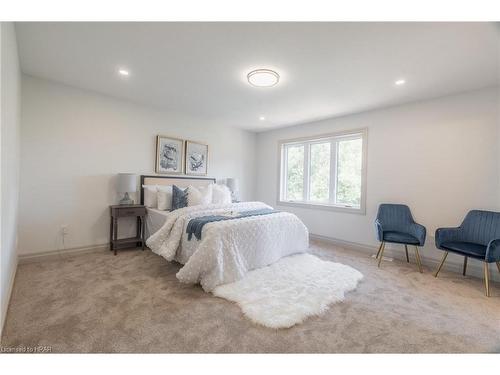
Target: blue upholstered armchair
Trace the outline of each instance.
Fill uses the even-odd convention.
[[[415,245],[415,256],[419,271],[423,272],[418,250],[418,246],[424,246],[426,235],[426,228],[414,221],[410,210],[408,206],[400,204],[381,204],[379,207],[375,224],[378,239],[381,243],[376,256],[378,260],[378,266],[380,267],[381,262],[385,248],[386,243],[405,244],[406,258],[409,263],[408,245]]]
[[[500,213],[488,211],[472,210],[466,216],[459,228],[440,228],[436,230],[435,240],[437,249],[445,251],[441,262],[434,276],[437,277],[444,263],[449,252],[455,253],[464,256],[463,274],[465,277],[468,257],[484,261],[484,271],[485,293],[489,297],[489,263],[495,262],[500,273]]]

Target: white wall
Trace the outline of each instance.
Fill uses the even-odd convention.
[[[497,111],[497,130],[498,128],[497,134],[497,138],[499,143],[498,152],[498,183],[500,187],[500,86],[497,89],[497,107],[496,105]],[[498,190],[498,200],[500,203],[500,188]],[[499,82],[500,80],[500,65],[499,67]],[[499,60],[500,62],[500,58],[499,56]]]
[[[0,336],[6,315],[17,264],[17,235],[18,213],[19,183],[20,114],[21,99],[20,94],[20,72],[16,38],[13,23],[0,23],[1,67],[0,83],[1,143],[1,231],[0,268],[0,295],[1,299],[0,322]]]
[[[60,230],[61,223],[69,225],[69,233],[66,239],[66,248],[81,247],[107,243],[109,234],[109,205],[117,202],[117,196],[115,192],[116,174],[120,172],[133,172],[139,174],[154,174],[155,148],[155,136],[159,134],[209,143],[209,175],[217,178],[238,177],[240,180],[242,199],[253,199],[255,191],[255,169],[254,154],[257,135],[240,129],[221,127],[202,118],[196,118],[165,112],[90,92],[23,75],[23,85],[21,183],[19,242],[20,255],[54,250],[62,248]]]
[[[499,164],[498,111],[498,90],[489,89],[469,93],[321,121],[259,134],[257,139],[258,171],[257,199],[275,205],[278,186],[278,140],[358,128],[368,127],[367,193],[367,214],[363,215],[301,208],[279,207],[295,213],[306,223],[311,233],[336,239],[372,246],[377,244],[373,225],[378,205],[383,202],[401,202],[410,206],[416,220],[427,227],[428,235],[426,248],[421,252],[424,258],[437,258],[442,255],[434,247],[434,233],[436,228],[443,226],[455,226],[459,224],[467,211],[474,208],[499,209]]]

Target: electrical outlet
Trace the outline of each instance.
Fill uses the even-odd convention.
[[[63,236],[68,234],[68,225],[66,224],[62,224],[61,227],[61,233]]]

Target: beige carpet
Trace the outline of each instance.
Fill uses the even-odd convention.
[[[285,330],[274,330],[255,325],[246,318],[235,304],[203,292],[201,288],[180,284],[174,276],[180,265],[171,264],[149,251],[130,250],[121,252],[115,257],[110,252],[94,253],[19,266],[2,341],[3,347],[26,346],[50,346],[53,352],[294,352],[346,353],[369,352],[500,352],[500,284],[492,284],[492,298],[484,298],[481,280],[443,272],[436,281],[427,268],[424,274],[418,273],[414,264],[387,262],[378,270],[375,260],[364,254],[314,242],[310,251],[322,258],[347,264],[361,271],[365,277],[356,291],[347,294],[346,301],[333,306],[323,316],[310,318],[300,325]]]

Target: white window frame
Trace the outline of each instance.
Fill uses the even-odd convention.
[[[367,140],[368,130],[365,128],[307,137],[283,140],[278,141],[278,190],[277,205],[300,207],[362,214],[366,215],[366,186],[367,164]],[[317,202],[306,200],[287,200],[286,197],[287,160],[286,153],[289,146],[298,145],[304,145],[304,164],[303,197],[309,197],[309,192],[310,179],[309,168],[310,149],[311,144],[319,143],[330,142],[330,166],[336,171],[330,174],[330,197],[333,191],[333,195],[336,200],[337,160],[338,146],[332,146],[341,140],[357,139],[362,138],[361,198],[359,207],[342,204],[338,204],[330,201],[326,202]]]

